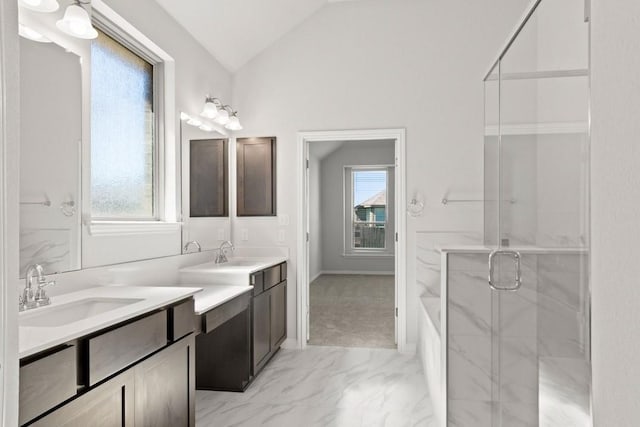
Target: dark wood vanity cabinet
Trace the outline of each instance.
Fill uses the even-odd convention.
[[[194,334],[193,299],[189,298],[178,303],[78,339],[74,343],[33,356],[21,363],[20,380],[20,424],[26,426],[118,426],[195,427],[195,338]]]
[[[261,138],[237,138],[237,216],[276,216],[276,137],[263,137]]]
[[[264,270],[264,282],[263,291],[254,287],[253,310],[253,361],[252,368],[253,376],[257,375],[278,350],[286,338],[286,313],[287,309],[286,298],[286,276],[282,277],[282,269],[287,267],[285,263]]]

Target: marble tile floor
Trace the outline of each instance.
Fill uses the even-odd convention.
[[[394,294],[395,288],[393,275],[322,275],[311,283],[309,299],[310,303],[310,344],[324,346],[396,348],[394,336],[395,332],[395,319],[394,315],[395,301]]]
[[[197,391],[196,404],[196,426],[201,427],[245,427],[262,426],[285,427],[410,427],[435,427],[435,420],[432,406],[419,360],[413,355],[405,355],[389,349],[376,349],[309,346],[304,350],[282,349],[244,393]]]

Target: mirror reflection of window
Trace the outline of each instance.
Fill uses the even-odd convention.
[[[156,220],[158,216],[156,174],[157,139],[155,129],[153,64],[100,30],[99,35],[91,44],[91,210],[93,219],[124,220]]]

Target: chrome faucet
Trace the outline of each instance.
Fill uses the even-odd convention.
[[[40,264],[29,265],[25,274],[25,288],[19,298],[19,310],[22,311],[38,307],[49,305],[51,301],[49,297],[47,296],[44,288],[50,285],[54,285],[56,281],[47,281],[43,268]],[[33,284],[34,274],[37,275],[37,289],[34,290]]]
[[[184,253],[187,253],[190,246],[193,245],[197,248],[198,252],[200,252],[202,251],[202,247],[201,246],[197,240],[193,240],[186,243],[184,247]]]
[[[215,263],[218,264],[229,262],[228,261],[225,251],[225,247],[229,247],[233,252],[235,248],[232,242],[228,241],[224,241],[220,246],[218,255],[216,256]]]

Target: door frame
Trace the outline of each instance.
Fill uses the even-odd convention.
[[[296,296],[297,302],[296,316],[297,320],[297,345],[301,350],[307,347],[309,300],[309,252],[307,239],[308,227],[308,175],[307,171],[308,143],[313,142],[346,141],[365,144],[377,140],[395,140],[395,229],[398,237],[395,243],[395,306],[397,311],[396,320],[396,335],[398,352],[407,352],[412,350],[407,344],[407,320],[406,247],[407,237],[405,208],[406,204],[406,131],[403,127],[389,129],[345,130],[298,132],[297,137],[297,215],[298,219]]]

